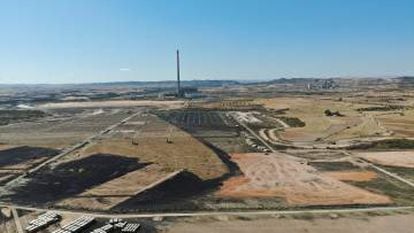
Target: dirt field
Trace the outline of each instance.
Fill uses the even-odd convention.
[[[335,205],[358,204],[386,204],[392,202],[389,197],[372,193],[362,189],[352,186],[320,173],[313,167],[306,165],[280,154],[275,154],[267,155],[255,153],[249,154],[234,154],[231,159],[237,163],[244,175],[232,178],[224,182],[222,188],[218,191],[217,195],[227,197],[282,197],[289,205]]]
[[[43,109],[53,109],[76,108],[90,108],[123,107],[133,107],[148,106],[153,107],[176,108],[181,108],[185,101],[178,101],[180,100],[172,101],[165,101],[143,100],[114,100],[112,101],[99,101],[77,102],[73,102],[51,103],[43,104],[36,107]]]
[[[397,215],[394,216],[360,217],[333,219],[322,219],[302,220],[285,218],[281,219],[272,218],[264,219],[249,219],[245,221],[241,220],[222,221],[206,220],[188,220],[188,222],[182,222],[174,224],[167,230],[162,233],[248,233],[252,232],[269,233],[330,233],[334,232],[339,233],[353,233],[357,232],[366,233],[411,233],[414,227],[414,215]]]
[[[369,181],[375,179],[378,177],[376,173],[372,171],[333,171],[331,172],[323,172],[322,174],[329,177],[339,180],[344,181],[356,181],[354,182]]]
[[[414,168],[414,151],[389,151],[385,152],[363,152],[356,154],[360,157],[377,164],[388,166],[404,167],[409,168]]]

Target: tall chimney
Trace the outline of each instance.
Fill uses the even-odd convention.
[[[181,97],[181,93],[180,80],[180,65],[179,50],[177,50],[176,53],[177,70],[177,96],[180,97]]]

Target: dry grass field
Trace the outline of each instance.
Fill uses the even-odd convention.
[[[406,137],[414,137],[414,110],[405,110],[404,109],[403,114],[398,113],[394,114],[383,114],[376,117],[381,124],[385,127],[393,132],[394,132],[395,136]]]
[[[383,133],[384,130],[369,116],[359,113],[356,109],[367,106],[366,105],[356,104],[313,97],[301,98],[296,98],[280,97],[282,98],[264,99],[257,99],[256,102],[263,105],[267,108],[276,110],[287,109],[286,116],[297,117],[306,123],[306,127],[296,128],[290,128],[279,134],[284,139],[290,141],[305,141],[309,142],[324,139],[346,139],[350,138],[374,136]],[[324,114],[327,109],[334,111],[338,111],[345,116],[342,117],[329,117]]]
[[[335,205],[358,204],[388,204],[392,202],[390,198],[386,196],[373,193],[342,182],[331,177],[318,172],[315,168],[292,159],[281,154],[275,154],[267,155],[254,153],[248,154],[236,154],[232,156],[232,160],[235,161],[243,172],[242,176],[232,178],[224,182],[217,195],[221,196],[245,198],[246,197],[281,197],[290,205],[299,205],[303,206],[318,205]]]

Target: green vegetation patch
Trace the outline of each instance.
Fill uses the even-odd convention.
[[[282,116],[278,117],[278,118],[287,124],[291,127],[303,127],[307,124],[301,120],[300,119],[296,117],[291,117]]]
[[[404,106],[396,105],[389,105],[387,106],[375,106],[362,108],[358,108],[357,111],[361,112],[366,111],[387,111],[402,110],[406,108]]]
[[[390,197],[397,205],[414,205],[414,188],[410,187],[410,186],[390,177],[385,177],[385,175],[380,175],[380,177],[369,181],[361,182],[346,182],[372,192],[385,195]]]
[[[378,150],[397,149],[414,149],[414,140],[404,139],[386,139],[388,140],[384,140],[373,142],[368,144],[364,144],[352,146],[348,149],[369,149]]]
[[[388,171],[404,178],[411,181],[412,182],[414,182],[414,168],[398,167],[391,166],[377,165]]]
[[[320,171],[335,171],[348,170],[352,170],[359,169],[358,167],[349,162],[309,162],[309,165],[314,167]]]
[[[44,117],[47,115],[45,112],[37,110],[0,110],[0,125],[6,125],[12,123],[24,121],[28,120],[32,120]]]

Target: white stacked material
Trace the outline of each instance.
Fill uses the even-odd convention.
[[[254,115],[256,114],[257,116],[258,112],[234,112],[230,115],[238,121],[249,123],[260,123],[263,121],[259,119]]]
[[[140,227],[140,224],[138,224],[128,223],[121,231],[121,232],[126,233],[136,233]]]
[[[73,221],[57,230],[51,233],[75,233],[79,232],[94,222],[95,218],[90,216],[83,216]]]
[[[38,216],[36,219],[30,221],[28,226],[25,229],[26,231],[30,233],[38,231],[42,229],[46,228],[53,223],[54,223],[60,220],[60,216],[57,214],[53,212],[47,212],[43,214]]]
[[[58,229],[58,230],[53,231],[53,233],[73,233],[70,231],[62,229]]]
[[[109,233],[113,231],[114,230],[114,226],[110,224],[107,224],[92,231],[89,233]]]
[[[110,219],[108,223],[113,225],[117,223],[124,222],[123,219],[117,218],[114,218]]]
[[[116,228],[121,228],[126,227],[124,226],[128,223],[126,222],[119,222],[114,225]]]

